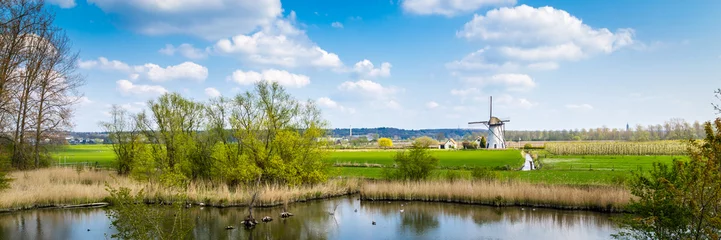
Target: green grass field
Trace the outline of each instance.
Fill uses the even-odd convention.
[[[543,166],[539,171],[498,171],[502,179],[515,179],[528,182],[556,184],[618,184],[628,177],[633,170],[639,170],[648,171],[654,162],[671,163],[674,159],[687,160],[687,156],[633,156],[611,155],[549,155],[541,154]],[[518,150],[491,151],[445,151],[435,150],[431,153],[440,159],[441,169],[433,171],[434,177],[442,177],[446,171],[457,171],[463,178],[470,178],[470,170],[445,170],[456,168],[469,167],[492,167],[508,165],[515,169],[522,165],[523,159]],[[73,145],[63,147],[54,155],[58,163],[87,163],[93,165],[97,162],[100,166],[113,167],[115,158],[111,145]],[[394,150],[375,150],[373,151],[333,151],[327,161],[332,164],[339,163],[377,164],[386,165],[393,165]],[[337,175],[348,177],[383,178],[382,168],[356,167],[335,167]]]
[[[97,162],[99,166],[109,167],[114,165],[115,160],[115,156],[111,145],[71,145],[62,147],[53,155],[58,164],[67,164],[86,163],[90,165],[94,165]]]
[[[472,167],[494,167],[507,165],[514,169],[522,166],[524,159],[518,150],[488,150],[466,151],[449,151],[435,150],[430,153],[439,159],[441,168]],[[397,151],[391,150],[386,151],[335,151],[327,161],[334,163],[358,163],[360,164],[367,163],[371,164],[392,165],[394,162],[393,158]]]

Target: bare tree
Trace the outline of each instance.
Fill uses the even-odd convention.
[[[67,130],[71,127],[72,106],[81,96],[76,91],[83,83],[83,77],[76,74],[77,54],[72,51],[69,39],[61,29],[54,26],[54,16],[43,7],[44,0],[1,0],[0,5],[0,69],[0,137],[9,142],[10,156],[13,167],[21,169],[40,166],[42,155],[46,153],[44,140],[57,136],[59,132]]]
[[[712,103],[712,105],[717,113],[717,114],[721,114],[721,106],[718,104],[716,104]],[[716,98],[720,101],[721,101],[721,87],[714,92],[716,94]]]

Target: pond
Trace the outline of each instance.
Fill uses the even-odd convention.
[[[279,219],[280,207],[255,209],[255,215],[259,219],[263,216],[272,216],[274,220],[268,223],[261,223],[252,230],[241,228],[240,223],[248,212],[246,208],[191,208],[196,227],[194,231],[195,239],[609,239],[611,234],[616,232],[616,225],[610,220],[611,214],[579,211],[567,211],[513,207],[500,208],[484,206],[443,203],[409,202],[381,202],[359,201],[356,196],[344,197],[289,205],[289,211],[296,215],[287,219]],[[114,233],[104,209],[77,209],[67,210],[57,209],[24,211],[0,215],[0,239],[104,239]],[[234,230],[225,230],[228,225],[236,226]],[[329,214],[337,204],[337,209],[333,215]]]

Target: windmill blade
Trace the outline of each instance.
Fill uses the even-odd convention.
[[[468,125],[475,125],[482,124],[487,125],[488,123],[488,121],[480,121],[476,122],[468,122]]]

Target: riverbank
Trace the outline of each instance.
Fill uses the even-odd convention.
[[[448,182],[437,181],[433,182],[383,182],[367,183],[362,186],[360,191],[362,200],[380,201],[413,201],[446,202],[500,206],[516,206],[539,207],[572,210],[585,210],[605,212],[622,212],[632,196],[628,190],[620,187],[579,187],[558,185],[535,184],[520,182],[474,181],[462,181]]]
[[[512,181],[477,181],[463,180],[451,182],[443,181],[408,182],[368,181],[352,178],[332,179],[325,183],[312,186],[291,187],[274,185],[264,185],[260,187],[257,206],[266,207],[281,205],[286,201],[289,203],[342,196],[360,192],[362,200],[384,200],[450,202],[499,206],[522,206],[612,212],[621,212],[632,196],[629,191],[621,187],[551,185]],[[112,171],[100,170],[88,170],[78,171],[72,168],[50,168],[36,170],[10,173],[10,177],[14,178],[10,189],[0,192],[0,212],[40,208],[51,206],[81,205],[108,201],[109,194],[106,188],[106,184],[115,188],[125,187],[134,192],[144,191],[144,200],[148,203],[165,203],[172,201],[177,192],[156,184],[140,182],[124,176],[119,176]],[[196,182],[190,184],[185,194],[192,203],[218,207],[235,207],[246,206],[252,195],[252,190],[246,187],[229,188],[223,184],[216,186],[203,182]]]
[[[106,188],[106,183],[113,188],[125,187],[136,193],[142,189],[145,195],[144,200],[149,203],[161,203],[172,201],[178,192],[156,184],[140,182],[124,176],[119,176],[111,171],[101,170],[97,171],[91,170],[78,171],[73,168],[49,168],[37,170],[16,172],[9,173],[9,177],[13,178],[9,189],[0,192],[0,209],[10,209],[19,210],[40,208],[55,205],[72,205],[102,202],[107,202],[109,194]],[[264,185],[260,187],[256,206],[277,206],[288,200],[289,203],[347,195],[359,192],[362,181],[357,179],[334,179],[325,183],[312,186],[292,187],[273,185]],[[230,188],[223,184],[214,187],[211,183],[195,182],[189,185],[187,191],[183,192],[192,203],[219,207],[246,206],[253,194],[253,190],[246,187]]]

